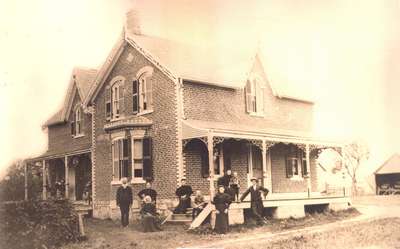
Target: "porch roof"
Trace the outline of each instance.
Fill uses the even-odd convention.
[[[62,158],[66,156],[70,156],[82,154],[91,152],[91,148],[85,148],[87,149],[82,149],[71,151],[65,151],[61,152],[53,151],[47,151],[44,153],[36,157],[34,157],[24,160],[27,162],[32,163],[43,160],[46,160],[58,158]]]
[[[277,129],[261,127],[254,125],[250,126],[236,123],[230,123],[209,121],[188,119],[183,121],[183,139],[187,139],[205,137],[211,132],[216,136],[235,137],[240,137],[252,139],[260,139],[264,138],[268,140],[280,141],[307,142],[313,143],[339,146],[342,144],[338,141],[324,140],[313,137],[311,133],[292,130]]]

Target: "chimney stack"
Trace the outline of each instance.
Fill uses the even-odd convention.
[[[126,30],[132,34],[139,35],[143,34],[142,33],[141,31],[140,20],[139,12],[137,10],[133,9],[126,13]]]

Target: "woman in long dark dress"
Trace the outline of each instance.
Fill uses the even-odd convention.
[[[140,213],[142,217],[142,223],[144,232],[153,232],[162,230],[159,224],[158,223],[158,214],[156,210],[156,207],[152,200],[150,196],[146,196],[143,198],[144,202],[144,203],[140,211]]]
[[[228,230],[229,225],[228,216],[228,212],[229,206],[231,203],[231,197],[228,193],[224,193],[225,189],[223,185],[219,185],[218,192],[214,198],[212,203],[215,205],[216,211],[216,222],[214,230],[218,233],[221,234],[225,234]]]

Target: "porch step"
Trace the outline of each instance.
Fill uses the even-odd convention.
[[[172,223],[179,223],[190,224],[192,221],[192,208],[189,208],[185,214],[172,214],[168,220],[165,222]]]
[[[92,212],[92,206],[90,205],[86,202],[82,202],[76,201],[78,202],[74,202],[73,204],[75,211],[79,214],[88,215],[91,210]]]

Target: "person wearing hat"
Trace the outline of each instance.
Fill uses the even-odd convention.
[[[243,194],[240,199],[240,201],[243,201],[250,192],[251,202],[251,208],[253,216],[256,220],[258,225],[265,223],[263,216],[263,207],[264,209],[263,202],[262,193],[263,193],[265,197],[267,195],[269,191],[268,189],[258,185],[258,181],[257,178],[253,177],[252,179],[251,177],[252,186],[247,189]]]
[[[121,223],[123,227],[127,227],[129,223],[129,212],[133,202],[132,189],[128,185],[128,179],[126,178],[122,178],[121,180],[122,186],[120,186],[117,190],[116,200],[116,204],[120,207],[121,215]]]
[[[225,194],[225,189],[224,185],[219,185],[218,190],[218,192],[213,199],[212,204],[216,205],[215,206],[216,212],[215,231],[216,232],[220,234],[225,234],[228,230],[229,226],[228,215],[228,210],[232,200],[230,195],[226,193]]]

